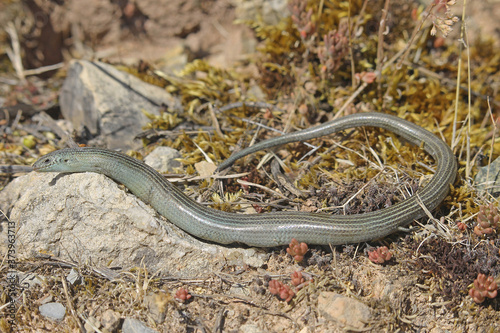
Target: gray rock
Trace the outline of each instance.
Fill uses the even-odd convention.
[[[150,120],[142,113],[142,109],[153,114],[158,114],[162,105],[166,105],[173,110],[181,110],[180,102],[162,88],[146,83],[134,76],[118,70],[113,66],[99,62],[93,62],[82,60],[73,60],[60,93],[59,99],[62,113],[65,118],[71,121],[75,129],[79,130],[83,126],[87,127],[92,135],[101,137],[107,147],[126,149],[140,147],[140,143],[132,140],[140,132],[142,127]]]
[[[37,303],[42,305],[48,303],[53,302],[54,298],[52,295],[49,295],[47,296],[42,299],[40,299],[36,301]]]
[[[243,297],[250,297],[248,287],[242,284],[236,283],[234,284],[232,284],[229,291],[229,294],[232,295]]]
[[[500,158],[496,158],[491,164],[480,168],[478,168],[478,172],[475,177],[474,180],[477,189],[481,191],[485,191],[492,195],[496,198],[500,196]]]
[[[142,322],[138,320],[131,318],[125,318],[122,328],[122,332],[125,333],[154,333],[158,331],[152,329],[148,327]]]
[[[250,324],[246,323],[248,324],[241,325],[238,332],[243,333],[264,333],[265,331],[260,328],[255,324]]]
[[[290,13],[288,9],[288,0],[255,0],[251,1],[243,0],[232,0],[236,7],[236,12],[239,19],[246,20],[254,20],[257,18],[269,25],[275,25],[284,18],[290,16]]]
[[[165,321],[166,313],[168,305],[171,300],[171,296],[161,291],[157,293],[151,293],[147,295],[144,299],[144,303],[147,307],[149,311],[149,314],[154,321],[159,324],[163,323]]]
[[[23,287],[24,288],[29,289],[35,286],[41,286],[46,282],[46,278],[44,276],[36,274],[37,273],[18,273],[19,283],[19,285]],[[8,275],[10,274],[9,272]]]
[[[66,277],[67,281],[71,284],[73,285],[76,283],[80,283],[82,278],[79,272],[73,268],[71,270]]]
[[[158,171],[159,173],[164,173],[175,170],[173,169],[181,167],[181,163],[174,159],[182,157],[180,153],[176,150],[172,148],[164,146],[160,146],[155,148],[152,152],[148,154],[144,160],[144,162]]]
[[[129,268],[143,265],[151,271],[160,271],[174,276],[188,278],[204,276],[212,272],[219,272],[223,265],[249,265],[257,268],[264,264],[268,255],[265,251],[252,248],[225,247],[201,241],[184,232],[163,218],[158,216],[154,210],[133,195],[124,191],[112,180],[102,175],[93,173],[84,173],[61,175],[54,173],[38,173],[32,172],[13,181],[0,192],[0,207],[5,212],[10,212],[10,218],[18,230],[16,240],[16,258],[32,258],[42,253],[79,263],[86,262],[97,267],[115,266]],[[3,231],[0,235],[0,252],[6,254],[7,233]],[[7,230],[6,225],[0,225],[0,230]]]
[[[116,312],[110,309],[108,309],[102,315],[101,320],[101,324],[102,324],[104,329],[108,330],[110,332],[116,332],[118,329],[120,322],[120,315]]]
[[[39,305],[39,310],[41,315],[50,319],[56,320],[59,321],[63,320],[65,315],[66,310],[64,306],[62,304],[54,302],[50,302],[52,303],[47,303],[40,306]]]
[[[86,332],[88,333],[92,333],[97,332],[97,331],[100,327],[100,322],[94,316],[90,315],[86,320],[84,326]]]
[[[318,311],[328,320],[337,322],[343,326],[350,327],[356,329],[363,329],[366,323],[368,323],[371,317],[371,311],[369,307],[362,303],[354,299],[332,292],[321,292],[318,298]]]

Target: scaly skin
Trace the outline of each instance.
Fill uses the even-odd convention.
[[[397,134],[416,145],[423,145],[424,150],[434,158],[437,164],[436,173],[427,185],[411,197],[391,207],[368,213],[352,215],[333,215],[318,213],[296,212],[279,212],[260,214],[239,214],[223,212],[202,206],[188,197],[183,192],[146,164],[120,153],[100,148],[71,148],[55,151],[40,158],[32,167],[39,172],[94,172],[101,173],[123,184],[140,199],[149,204],[170,221],[187,232],[200,238],[222,244],[243,243],[251,246],[268,247],[288,244],[292,238],[311,244],[328,244],[335,245],[364,242],[380,238],[392,233],[425,215],[422,205],[429,210],[435,209],[446,196],[456,176],[457,166],[455,158],[447,144],[430,132],[412,123],[396,117],[379,113],[361,113],[351,115],[308,129],[263,141],[233,155],[219,166],[219,170],[226,168],[239,158],[256,151],[296,141],[302,141],[330,134],[350,128],[363,126],[384,128]]]

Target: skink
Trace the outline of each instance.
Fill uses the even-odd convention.
[[[422,205],[429,210],[435,209],[446,196],[456,176],[457,168],[455,157],[447,144],[430,132],[410,122],[391,115],[379,113],[360,113],[350,115],[310,128],[260,142],[233,155],[219,166],[219,170],[226,168],[239,158],[262,149],[297,141],[303,141],[330,134],[353,127],[380,127],[393,132],[415,145],[423,145],[424,150],[432,156],[437,163],[436,172],[426,186],[418,190],[415,195],[391,207],[368,213],[351,215],[332,215],[321,213],[297,212],[276,212],[260,214],[241,214],[224,212],[206,207],[192,200],[155,170],[142,162],[120,153],[100,148],[66,148],[47,154],[34,163],[33,168],[39,172],[95,172],[103,174],[126,186],[131,192],[145,202],[150,204],[157,212],[185,231],[202,239],[222,244],[239,243],[261,247],[269,247],[288,244],[294,238],[308,244],[326,244],[337,245],[363,242],[378,239],[394,232],[400,228],[425,215]]]

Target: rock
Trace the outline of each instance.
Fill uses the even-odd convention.
[[[73,60],[61,90],[59,99],[62,113],[65,118],[71,121],[75,129],[79,130],[83,126],[87,127],[91,134],[95,136],[100,136],[107,147],[124,149],[137,148],[142,145],[138,142],[134,142],[133,139],[149,121],[142,111],[143,110],[153,114],[159,114],[159,110],[164,105],[173,110],[181,110],[180,102],[163,89],[144,82],[132,75],[121,71],[110,65],[104,63],[81,60]]]
[[[260,328],[255,324],[243,324],[245,325],[241,325],[238,331],[238,332],[243,333],[264,333],[265,331]]]
[[[73,285],[76,283],[80,283],[82,278],[79,272],[73,268],[71,270],[66,277],[66,279],[69,283]]]
[[[39,310],[41,315],[50,319],[56,320],[59,321],[63,320],[65,315],[66,310],[64,306],[62,304],[54,302],[50,302],[52,303],[47,303],[40,306],[39,305]]]
[[[318,310],[325,318],[331,321],[335,321],[339,323],[343,326],[351,327],[355,329],[363,329],[371,317],[371,311],[369,307],[362,303],[354,299],[332,292],[321,292],[318,298]]]
[[[258,19],[269,25],[275,25],[284,18],[290,16],[290,12],[288,8],[288,0],[255,0],[251,1],[243,0],[233,0],[236,7],[236,13],[239,20],[254,20]]]
[[[149,311],[151,316],[156,323],[160,324],[164,322],[168,305],[174,299],[170,295],[163,292],[156,293],[151,293],[145,297],[144,302],[147,307]]]
[[[152,167],[156,170],[161,173],[165,173],[169,171],[173,171],[175,167],[176,168],[181,167],[181,163],[174,159],[182,157],[180,153],[176,150],[172,148],[164,146],[156,147],[144,160],[145,163]]]
[[[498,198],[500,195],[500,158],[496,158],[491,164],[483,167],[478,168],[478,172],[475,177],[474,180],[477,190],[485,191],[492,195],[493,197]]]
[[[46,281],[46,279],[43,275],[39,275],[35,273],[18,273],[19,283],[19,285],[23,287],[24,288],[29,289],[35,286],[43,286]]]
[[[100,327],[101,326],[99,320],[97,320],[94,316],[90,315],[87,319],[84,325],[84,327],[87,333],[92,333],[97,332],[96,329],[98,330]]]
[[[53,302],[54,298],[52,295],[49,295],[47,296],[42,299],[37,300],[36,302],[41,305],[48,303]]]
[[[217,168],[217,167],[214,163],[205,161],[201,161],[194,164],[195,168],[200,178],[201,177],[209,177],[214,174],[214,173]]]
[[[108,309],[103,313],[100,321],[103,326],[103,329],[105,329],[110,332],[115,332],[117,331],[120,324],[120,315],[116,312],[110,309]]]
[[[126,318],[124,321],[122,328],[122,332],[125,333],[154,333],[158,331],[152,329],[148,327],[142,322],[138,320],[131,318]]]
[[[250,297],[248,287],[239,283],[235,283],[233,284],[232,284],[229,290],[229,294],[232,295],[242,297]]]
[[[13,181],[0,192],[0,207],[5,212],[10,212],[10,218],[17,231],[16,240],[16,258],[32,258],[43,253],[74,262],[88,262],[98,268],[112,266],[126,268],[144,266],[152,272],[160,271],[178,277],[190,278],[205,276],[211,272],[220,272],[221,266],[230,265],[261,267],[265,262],[268,254],[258,249],[221,246],[201,241],[184,232],[163,218],[159,217],[154,210],[133,195],[121,190],[115,182],[101,174],[85,173],[58,175],[54,173],[38,173],[32,172]],[[6,254],[7,235],[4,231],[0,236],[0,252]],[[1,221],[0,227],[7,231],[6,221]]]

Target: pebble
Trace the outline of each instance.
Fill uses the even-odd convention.
[[[358,300],[332,292],[321,292],[318,298],[318,309],[325,319],[337,322],[341,325],[356,329],[363,329],[368,321],[369,322],[372,315],[369,307]]]
[[[130,318],[126,318],[124,321],[122,328],[122,332],[125,333],[158,333],[157,331],[152,329],[148,327],[142,322],[136,319]]]
[[[50,319],[56,320],[59,321],[63,320],[65,315],[66,309],[62,304],[54,302],[50,302],[52,303],[47,303],[40,306],[39,305],[39,310],[41,315]]]
[[[107,309],[102,315],[101,319],[101,323],[103,326],[103,328],[110,332],[116,332],[120,324],[120,318],[121,320],[119,313],[116,312],[110,309]]]
[[[156,170],[161,173],[165,173],[169,171],[173,171],[173,169],[181,167],[181,163],[174,159],[182,157],[180,153],[176,150],[172,148],[168,147],[161,146],[156,148],[144,159],[145,163],[152,167]]]

